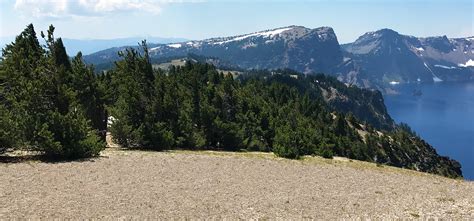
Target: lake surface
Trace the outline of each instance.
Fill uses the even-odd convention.
[[[385,95],[385,101],[389,114],[394,118],[396,122],[405,122],[423,138],[429,143],[436,148],[437,152],[442,155],[447,156],[460,162],[462,166],[462,171],[465,178],[470,180],[474,180],[474,82],[460,83],[443,83],[395,85],[393,88],[399,91],[400,95]],[[414,90],[421,91],[422,96],[414,96]]]

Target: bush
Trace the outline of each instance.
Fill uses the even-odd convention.
[[[73,159],[97,156],[105,147],[105,145],[95,131],[91,129],[87,120],[82,113],[74,111],[64,115],[57,112],[50,112],[50,124],[43,124],[37,135],[37,149],[44,152],[48,156],[55,158],[68,159]]]
[[[192,130],[191,135],[188,140],[189,140],[190,146],[199,149],[205,146],[207,141],[206,142],[205,134],[201,131],[193,131]]]
[[[249,141],[247,141],[247,150],[252,151],[259,151],[268,152],[268,146],[264,141],[257,139],[259,138],[255,136]]]
[[[328,144],[324,142],[323,141],[320,145],[320,147],[318,155],[319,155],[324,158],[331,159],[333,158],[334,154],[333,149],[334,145],[332,144]]]
[[[153,125],[153,126],[150,132],[150,137],[148,140],[151,142],[147,145],[143,145],[151,149],[161,150],[163,149],[167,149],[173,146],[174,144],[174,136],[172,131],[168,130],[167,125],[167,124],[162,122],[158,122]]]
[[[273,151],[277,156],[292,159],[297,159],[301,156],[300,155],[298,148],[293,147],[285,146],[279,144],[275,144],[274,148],[273,146]]]
[[[130,135],[132,131],[132,127],[125,123],[126,122],[122,119],[118,119],[113,121],[113,122],[108,129],[111,133],[113,136],[113,140],[118,144],[124,147],[129,147],[130,145]]]
[[[284,127],[277,130],[275,137],[274,145],[273,147],[273,151],[277,156],[282,157],[293,159],[298,159],[300,156],[300,148],[298,144],[297,137],[296,137],[289,132],[289,127]]]
[[[324,150],[321,152],[321,156],[324,158],[328,159],[332,159],[334,155],[332,151],[330,150]]]

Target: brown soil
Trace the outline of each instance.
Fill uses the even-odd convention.
[[[163,152],[123,151],[109,149],[103,152],[101,157],[84,161],[49,163],[31,160],[16,162],[0,163],[0,219],[24,218],[37,219],[69,218],[76,219],[126,219],[191,218],[232,219],[267,218],[300,219],[304,218],[327,219],[360,218],[445,218],[474,220],[474,183],[389,167],[381,167],[368,163],[338,158],[331,160],[310,157],[299,161],[276,158],[271,154],[255,153],[232,153],[179,151]]]

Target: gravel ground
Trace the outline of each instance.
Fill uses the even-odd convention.
[[[445,218],[474,220],[474,183],[389,167],[381,167],[368,163],[339,158],[332,160],[310,157],[298,161],[275,158],[272,154],[256,153],[197,152],[183,151],[157,152],[109,150],[103,152],[101,157],[85,161],[50,163],[31,160],[18,162],[0,163],[0,219],[70,219],[153,219],[164,218],[187,219],[230,219],[271,218],[291,219],[398,218]]]

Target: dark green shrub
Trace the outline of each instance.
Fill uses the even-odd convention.
[[[293,147],[283,146],[279,144],[275,144],[274,148],[273,146],[273,151],[277,156],[292,159],[297,159],[301,156],[300,155],[298,148]]]
[[[101,141],[100,137],[97,135],[96,131],[92,130],[87,119],[80,112],[73,111],[65,115],[55,112],[50,113],[51,116],[49,124],[43,124],[43,125],[38,134],[37,145],[38,150],[42,151],[47,155],[51,157],[58,158],[73,159],[97,156],[105,147],[105,143]]]
[[[162,122],[158,122],[153,125],[153,127],[150,132],[150,144],[148,145],[150,149],[162,150],[163,149],[168,149],[174,146],[174,137],[173,132],[168,129],[166,124]]]
[[[132,127],[128,124],[127,125],[123,119],[121,120],[115,120],[112,125],[108,128],[111,133],[112,133],[114,142],[124,147],[130,147]]]
[[[320,145],[319,151],[317,151],[320,156],[324,158],[331,159],[333,158],[334,154],[333,150],[334,146],[333,144],[328,144],[324,142],[323,141]]]
[[[297,159],[301,156],[300,149],[298,139],[289,129],[289,127],[283,127],[276,131],[274,144],[273,149],[273,151],[277,156],[287,158],[293,159]]]

